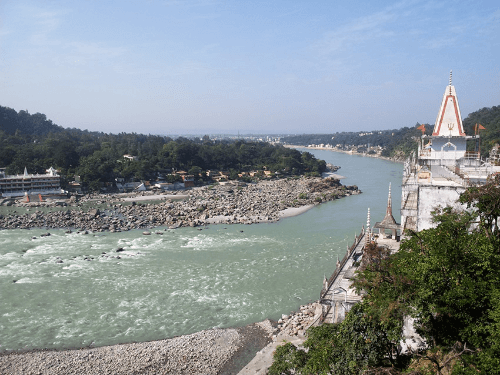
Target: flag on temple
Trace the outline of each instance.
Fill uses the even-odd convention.
[[[476,123],[475,126],[475,134],[478,134],[478,131],[481,130],[485,130],[486,128],[480,124]]]

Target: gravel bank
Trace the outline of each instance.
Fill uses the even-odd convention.
[[[264,329],[258,323],[235,329],[212,329],[170,339],[141,343],[124,344],[95,348],[85,348],[77,350],[13,352],[0,354],[0,373],[5,375],[32,374],[57,375],[82,374],[220,374],[235,374],[260,350],[270,341],[269,332]]]
[[[41,350],[5,352],[0,353],[0,375],[29,375],[42,374],[46,375],[117,374],[201,374],[227,375],[234,374],[265,374],[266,370],[272,363],[272,354],[276,346],[288,341],[300,343],[304,341],[306,328],[317,321],[321,313],[321,306],[317,302],[301,306],[298,312],[282,316],[276,324],[268,320],[238,328],[204,330],[193,334],[181,336],[170,339],[139,343],[122,344],[104,347],[69,350]]]
[[[117,374],[208,374],[228,375],[237,374],[265,374],[267,369],[272,363],[272,355],[275,348],[286,341],[301,344],[305,338],[305,330],[311,325],[318,321],[321,311],[321,306],[316,302],[299,307],[299,311],[281,317],[276,324],[268,320],[238,328],[204,330],[193,334],[181,336],[170,339],[139,343],[122,344],[95,348],[86,348],[71,350],[41,350],[5,352],[0,353],[0,375],[29,375],[42,374],[46,375]]]

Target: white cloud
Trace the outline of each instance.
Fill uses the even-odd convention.
[[[444,37],[436,38],[428,40],[425,44],[424,47],[431,49],[435,49],[435,50],[453,46],[456,43],[457,39],[453,37],[446,36]]]
[[[51,44],[60,44],[55,40],[50,38],[50,34],[54,33],[60,26],[62,17],[67,14],[67,10],[53,11],[49,11],[41,10],[37,8],[31,8],[31,19],[33,20],[33,24],[36,28],[30,39],[32,44],[40,46]]]
[[[124,47],[119,47],[107,46],[102,43],[93,42],[73,41],[65,44],[65,49],[67,50],[68,58],[75,61],[107,61],[116,59],[125,55],[128,49]]]
[[[322,39],[314,44],[314,48],[322,55],[338,52],[346,48],[374,39],[392,37],[395,33],[384,27],[396,18],[395,14],[388,10],[384,10],[365,17],[358,18],[351,22],[332,31],[325,33]]]
[[[167,0],[163,2],[167,5],[189,7],[189,8],[198,7],[212,6],[221,3],[217,0]]]

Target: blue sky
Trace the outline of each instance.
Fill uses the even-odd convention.
[[[499,0],[451,1],[229,1],[189,0],[51,1],[5,0],[0,2],[0,105],[45,114],[58,125],[113,133],[130,132],[158,134],[253,133],[323,133],[400,128],[422,122],[434,123],[451,69],[463,117],[479,108],[500,105],[500,4]]]

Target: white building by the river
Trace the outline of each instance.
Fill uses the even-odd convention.
[[[17,197],[27,195],[42,195],[59,194],[64,193],[60,186],[60,176],[54,168],[51,167],[46,170],[47,174],[28,174],[26,167],[23,174],[13,175],[6,175],[5,168],[0,168],[0,195],[3,197]]]
[[[390,186],[386,214],[382,221],[376,223],[372,228],[369,208],[366,226],[348,249],[342,261],[338,261],[336,269],[329,279],[325,278],[320,296],[322,307],[322,315],[318,322],[336,323],[342,321],[347,313],[361,298],[352,287],[352,280],[363,257],[366,245],[373,242],[394,252],[399,251],[399,240],[406,230],[420,231],[434,226],[431,213],[438,206],[444,207],[448,205],[463,208],[457,201],[461,193],[471,184],[484,184],[492,174],[499,173],[498,158],[494,160],[481,160],[479,150],[479,134],[467,136],[464,131],[455,88],[452,84],[450,72],[450,81],[445,90],[432,135],[423,135],[419,141],[418,152],[405,162],[402,183],[401,224],[397,224],[392,214],[392,207]],[[424,343],[414,331],[412,318],[408,317],[405,321],[404,333],[408,340],[404,342],[404,348],[417,348]],[[467,151],[468,142],[472,142],[474,151]],[[475,127],[478,133],[479,126]]]
[[[420,140],[417,154],[405,161],[402,188],[401,231],[410,230],[418,231],[433,227],[431,212],[437,207],[452,206],[459,207],[457,200],[462,192],[469,186],[476,183],[483,184],[491,174],[500,172],[500,166],[496,166],[488,160],[481,160],[478,147],[479,141],[479,135],[466,135],[463,128],[462,119],[455,88],[452,84],[450,72],[450,81],[445,90],[432,135],[422,135]],[[467,151],[467,146],[469,142],[474,151]]]

